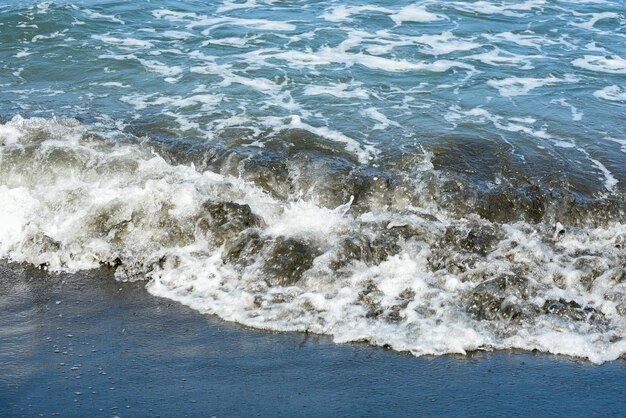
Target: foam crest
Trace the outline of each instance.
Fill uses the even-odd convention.
[[[593,55],[585,55],[581,58],[578,58],[572,61],[572,65],[592,71],[616,74],[626,74],[626,60],[616,55],[608,57]]]
[[[205,15],[201,15],[191,12],[178,12],[165,9],[160,9],[152,12],[153,16],[159,19],[165,19],[174,22],[188,22],[187,28],[192,29],[204,26],[211,26],[203,31],[203,35],[208,35],[211,30],[222,25],[231,25],[252,28],[267,31],[295,31],[296,25],[286,22],[274,21],[266,19],[262,19],[242,18],[226,16],[214,17],[209,17]]]
[[[604,12],[600,13],[594,13],[590,14],[591,18],[587,21],[580,23],[572,23],[572,25],[592,31],[598,31],[598,29],[594,26],[599,22],[606,19],[619,19],[620,15],[614,12]]]
[[[619,102],[620,101],[626,101],[626,89],[622,88],[617,85],[611,85],[613,86],[608,86],[600,90],[594,91],[594,96],[600,99]]]
[[[473,42],[474,38],[465,39],[457,37],[453,33],[448,31],[438,35],[422,35],[411,38],[414,42],[426,45],[421,51],[434,55],[442,55],[460,51],[469,51],[481,47],[481,43]]]
[[[545,46],[556,45],[564,42],[551,39],[545,36],[540,36],[530,33],[521,33],[503,32],[495,35],[485,35],[485,38],[492,42],[507,42],[516,44],[522,46],[540,49]]]
[[[1,126],[0,167],[0,257],[34,264],[56,271],[74,271],[108,265],[119,280],[146,280],[149,292],[184,303],[200,311],[258,328],[286,331],[306,331],[333,335],[337,342],[362,341],[420,355],[514,348],[545,351],[585,358],[597,363],[616,359],[626,354],[626,295],[623,246],[626,242],[626,226],[618,222],[590,228],[532,222],[497,223],[473,214],[458,217],[424,198],[429,187],[420,183],[432,173],[432,164],[410,178],[391,181],[375,178],[338,206],[324,206],[316,193],[305,198],[306,188],[281,199],[243,177],[231,175],[166,161],[157,150],[116,130],[98,134],[72,119],[15,118]],[[304,186],[312,168],[291,170],[290,180]],[[346,179],[328,177],[306,187],[314,189],[334,181],[346,188]],[[489,114],[476,108],[471,114],[489,119]]]
[[[386,129],[391,126],[401,127],[397,122],[390,120],[382,113],[378,109],[374,108],[366,108],[361,113],[365,116],[377,122],[377,124],[372,128],[375,130],[382,130]]]
[[[93,20],[103,20],[110,21],[110,22],[124,25],[125,23],[124,21],[113,15],[108,15],[97,12],[87,9],[82,9],[83,13],[89,18]]]
[[[148,41],[130,38],[118,38],[108,35],[92,35],[92,39],[96,39],[105,43],[130,47],[152,48],[154,45],[152,42]]]
[[[490,80],[486,83],[492,87],[497,88],[501,96],[508,97],[526,95],[532,90],[542,87],[562,83],[574,83],[579,81],[579,79],[573,75],[567,74],[564,78],[560,78],[552,76],[544,78],[516,77],[511,77],[499,80]]]
[[[253,8],[257,6],[256,0],[248,0],[242,3],[230,1],[224,1],[222,5],[217,8],[217,13],[222,13],[240,9],[248,9]]]
[[[487,52],[468,56],[467,58],[478,60],[488,65],[495,66],[515,66],[524,69],[530,69],[534,68],[532,61],[534,59],[546,59],[547,57],[543,55],[523,55],[517,54],[494,47],[493,49]]]
[[[292,66],[299,68],[326,66],[334,64],[341,64],[347,67],[361,65],[370,69],[392,72],[406,72],[410,71],[439,73],[448,71],[454,68],[463,69],[471,73],[476,71],[473,65],[451,60],[439,60],[431,62],[423,61],[411,61],[403,59],[396,59],[360,53],[352,53],[347,51],[350,45],[343,44],[336,47],[323,47],[316,51],[304,51],[292,50],[284,52],[278,52],[274,50],[262,50],[246,54],[249,57],[253,57],[266,63],[268,59],[276,59],[288,62]]]
[[[529,136],[544,140],[553,138],[543,127],[539,129],[532,126],[536,124],[537,120],[533,118],[522,118],[518,117],[510,118],[506,118],[492,113],[485,109],[479,107],[467,110],[464,110],[457,106],[452,106],[446,114],[444,119],[456,125],[461,121],[467,121],[480,124],[491,123],[498,129],[509,132],[522,133]],[[562,141],[553,141],[559,146],[569,148],[574,147],[573,143]]]
[[[438,15],[427,11],[425,6],[415,4],[406,6],[394,13],[389,16],[396,24],[401,24],[405,22],[431,22],[445,19],[445,16]]]
[[[369,98],[369,93],[364,89],[357,87],[360,83],[338,83],[326,86],[316,85],[309,85],[305,87],[304,94],[312,96],[321,95],[329,95],[335,97],[344,99],[349,98],[365,99]],[[356,88],[350,88],[354,86]]]
[[[352,21],[351,16],[360,14],[364,12],[368,12],[393,13],[390,9],[382,7],[372,5],[356,6],[347,6],[341,5],[339,6],[335,6],[324,12],[324,13],[321,17],[325,20],[333,22],[343,22]]]
[[[520,17],[524,16],[524,12],[529,12],[535,9],[541,9],[547,1],[543,0],[531,0],[523,2],[502,2],[496,3],[480,0],[482,1],[460,3],[458,2],[450,3],[460,10],[478,13],[486,15],[499,14],[512,17]]]
[[[373,145],[367,144],[361,144],[356,140],[338,131],[329,128],[325,126],[316,127],[304,122],[298,115],[292,115],[285,118],[269,117],[263,118],[263,123],[267,126],[276,130],[295,129],[302,129],[332,141],[344,144],[347,150],[351,152],[357,156],[360,162],[366,163],[378,153],[377,149]]]

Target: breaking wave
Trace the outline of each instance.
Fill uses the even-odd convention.
[[[196,145],[187,147],[182,139],[172,146],[101,125],[85,125],[73,119],[14,118],[0,126],[0,258],[37,265],[55,272],[102,268],[114,269],[117,280],[146,280],[148,292],[243,325],[272,330],[312,332],[333,335],[336,342],[362,341],[420,355],[516,348],[582,357],[598,363],[623,357],[626,352],[626,236],[624,196],[618,191],[588,194],[557,187],[547,187],[520,175],[489,185],[447,165],[432,148],[410,158],[364,165],[351,154],[325,139],[298,129],[285,130],[274,147],[270,140],[261,152]]]

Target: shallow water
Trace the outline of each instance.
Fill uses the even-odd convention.
[[[110,265],[119,280],[146,280],[147,291],[255,328],[330,334],[337,342],[364,341],[419,355],[516,348],[572,355],[600,363],[626,354],[626,235],[625,216],[626,152],[625,121],[626,34],[623,4],[618,1],[439,2],[249,1],[244,3],[164,2],[16,2],[0,6],[0,200],[0,257],[56,271],[76,271]]]
[[[118,283],[106,269],[74,274],[51,275],[26,266],[0,264],[0,389],[0,414],[11,416],[179,416],[183,415],[256,416],[359,416],[380,414],[407,415],[416,414],[443,416],[524,416],[537,413],[547,416],[579,415],[583,410],[588,415],[623,416],[626,368],[623,360],[598,366],[562,357],[535,353],[505,352],[419,358],[358,344],[333,344],[331,337],[308,334],[263,332],[248,329],[199,314],[179,304],[148,295],[139,283]]]

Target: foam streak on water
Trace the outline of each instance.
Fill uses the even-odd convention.
[[[356,2],[351,0],[315,1],[132,2],[59,0],[46,2],[9,2],[0,12],[0,258],[29,263],[57,272],[110,267],[119,280],[145,280],[149,292],[255,328],[332,334],[337,342],[364,341],[420,355],[517,348],[582,357],[600,363],[626,354],[626,151],[626,24],[622,2],[609,0],[573,1]]]

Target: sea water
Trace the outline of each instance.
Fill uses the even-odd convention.
[[[145,280],[147,291],[237,323],[263,329],[331,334],[337,342],[362,341],[419,355],[515,348],[565,354],[604,363],[626,354],[626,12],[623,1],[359,1],[265,0],[205,1],[7,1],[0,8],[0,258],[58,271],[111,268],[119,280]]]

